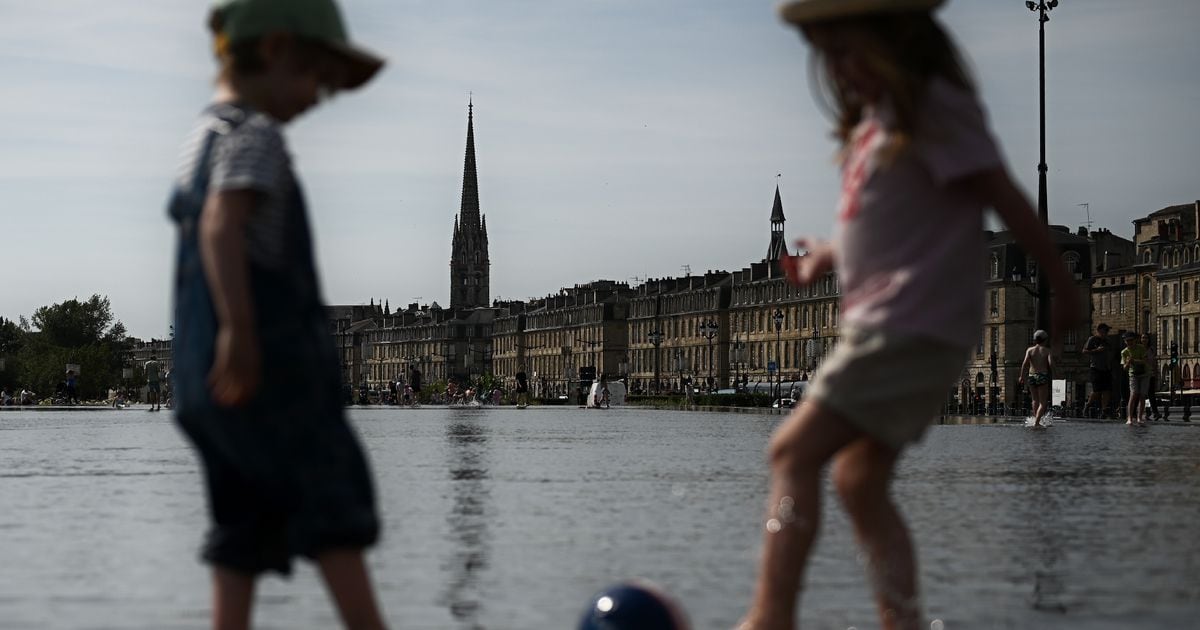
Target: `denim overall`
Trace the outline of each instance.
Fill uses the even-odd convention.
[[[210,110],[216,117],[206,132],[191,182],[175,189],[168,209],[179,233],[175,291],[175,321],[173,386],[176,420],[197,449],[204,465],[213,525],[201,556],[215,564],[253,574],[271,569],[288,575],[293,555],[313,557],[323,550],[366,547],[379,536],[373,488],[365,457],[343,414],[339,362],[320,298],[304,201],[294,177],[287,203],[282,264],[273,270],[248,260],[250,294],[260,348],[262,373],[259,386],[249,402],[237,408],[221,407],[213,400],[206,380],[213,363],[218,324],[201,260],[197,229],[207,194],[213,146],[217,138],[236,129],[250,114],[240,107],[214,106]]]

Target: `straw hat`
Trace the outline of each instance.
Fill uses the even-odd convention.
[[[779,5],[778,11],[782,19],[796,25],[801,25],[823,21],[877,14],[931,11],[943,4],[945,0],[790,0]]]

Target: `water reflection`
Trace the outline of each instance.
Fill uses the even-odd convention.
[[[1029,604],[1033,610],[1049,613],[1066,613],[1065,550],[1066,541],[1060,533],[1061,525],[1066,518],[1061,504],[1065,488],[1078,475],[1064,472],[1069,468],[1060,458],[1060,447],[1050,435],[1031,434],[1030,454],[1025,482],[1027,493],[1016,492],[1013,497],[1021,506],[1014,505],[1013,509],[1027,516],[1029,525],[1026,539],[1029,545],[1026,550],[1034,565],[1030,567],[1032,581]]]
[[[482,629],[483,601],[481,575],[489,568],[491,535],[488,525],[493,509],[488,461],[490,454],[488,440],[490,431],[484,414],[464,412],[462,416],[453,417],[447,425],[445,434],[448,459],[447,465],[452,499],[450,512],[446,518],[449,555],[443,565],[447,579],[440,603],[446,606],[461,628]]]

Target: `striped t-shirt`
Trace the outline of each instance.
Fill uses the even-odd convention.
[[[247,219],[246,248],[248,259],[265,267],[277,269],[283,264],[283,233],[288,205],[287,197],[293,185],[294,177],[291,167],[291,161],[279,123],[267,115],[248,108],[219,103],[206,109],[189,135],[182,149],[177,181],[180,186],[191,186],[206,134],[215,127],[224,131],[215,137],[209,164],[209,194],[217,191],[247,189],[261,193],[261,201]],[[229,127],[217,122],[219,118],[236,121],[240,117],[246,118],[241,124]]]

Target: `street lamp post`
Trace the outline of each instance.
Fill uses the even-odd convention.
[[[683,353],[682,349],[677,347],[674,351],[675,362],[678,375],[679,392],[684,390],[684,368]]]
[[[734,389],[739,391],[741,380],[741,372],[744,366],[745,361],[744,356],[744,345],[739,338],[735,341],[734,350]]]
[[[1059,0],[1027,0],[1025,3],[1028,9],[1039,14],[1039,102],[1040,124],[1040,161],[1038,165],[1039,177],[1038,214],[1043,226],[1048,228],[1047,183],[1047,172],[1045,138],[1045,23],[1050,19],[1048,13],[1059,5]],[[1049,290],[1046,274],[1037,274],[1037,293],[1038,297],[1036,323],[1038,329],[1049,330]]]
[[[776,377],[776,398],[782,398],[781,393],[781,388],[782,384],[781,377],[782,360],[781,345],[781,331],[784,320],[784,315],[780,309],[776,309],[772,315],[772,319],[775,327],[777,339],[775,363]]]
[[[708,373],[707,384],[710,391],[713,385],[713,363],[712,348],[713,338],[718,334],[718,325],[715,321],[708,319],[700,323],[698,327],[700,336],[706,338],[708,342]]]
[[[664,338],[664,334],[656,328],[647,333],[647,338],[655,349],[654,372],[654,388],[655,394],[661,393],[660,384],[660,346]]]
[[[808,371],[814,373],[816,369],[816,359],[818,352],[818,338],[819,332],[818,328],[814,322],[810,337],[808,341]]]

